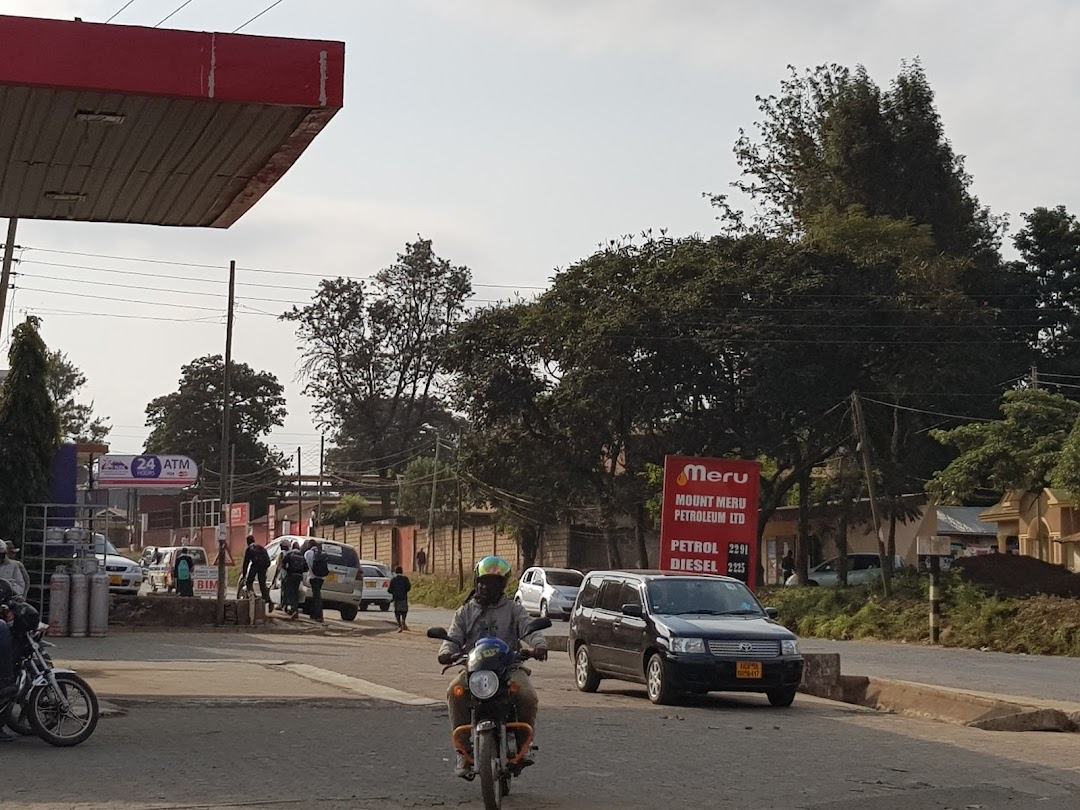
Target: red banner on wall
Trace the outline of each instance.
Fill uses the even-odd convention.
[[[727,575],[741,580],[755,590],[759,557],[757,528],[760,479],[760,464],[754,461],[668,456],[665,459],[660,564],[662,570],[673,572]]]
[[[235,503],[230,505],[230,527],[246,527],[249,523],[249,503]]]

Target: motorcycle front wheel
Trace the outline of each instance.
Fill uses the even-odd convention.
[[[24,711],[35,734],[48,744],[58,747],[68,747],[80,744],[93,734],[99,719],[99,704],[95,693],[86,681],[72,673],[55,673],[55,679],[67,705],[66,710],[50,684],[33,688],[24,704]]]
[[[476,768],[479,773],[482,794],[486,810],[500,810],[503,796],[501,772],[497,742],[493,733],[484,733],[479,736],[476,754]]]

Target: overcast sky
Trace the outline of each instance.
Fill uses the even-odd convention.
[[[716,221],[701,192],[724,191],[737,172],[730,150],[739,130],[755,121],[755,95],[775,92],[789,65],[864,64],[880,85],[888,84],[904,59],[922,58],[950,139],[975,179],[974,191],[993,211],[1017,216],[1035,206],[1063,204],[1080,212],[1080,153],[1075,144],[1080,125],[1080,3],[1070,0],[901,0],[794,0],[754,3],[719,0],[285,0],[248,27],[244,33],[346,41],[346,106],[281,182],[229,231],[199,231],[102,224],[21,222],[17,241],[25,250],[13,302],[16,319],[38,312],[48,346],[65,351],[90,379],[85,395],[113,422],[113,452],[140,452],[145,435],[146,402],[175,388],[182,363],[223,349],[224,283],[230,258],[245,267],[312,273],[370,275],[385,265],[418,233],[434,240],[437,253],[473,269],[477,299],[485,302],[546,285],[555,270],[589,254],[600,241],[652,227],[668,227],[673,235],[713,232]],[[318,436],[296,375],[298,353],[290,326],[268,317],[310,297],[302,290],[244,286],[248,282],[314,289],[317,278],[240,272],[234,358],[278,375],[286,386],[290,414],[286,426],[271,439],[288,454],[303,445],[306,465],[318,457]],[[190,0],[165,27],[229,32],[268,6],[272,0]],[[105,21],[125,0],[0,0],[2,13]],[[152,26],[181,5],[182,0],[134,0],[115,22]],[[45,253],[41,249],[219,265],[222,271]],[[32,261],[174,275],[189,273],[190,279],[164,279],[41,265]]]

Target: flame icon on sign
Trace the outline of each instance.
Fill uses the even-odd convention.
[[[681,472],[677,477],[676,481],[679,486],[685,486],[688,482],[688,478],[685,472]]]

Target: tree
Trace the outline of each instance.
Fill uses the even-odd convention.
[[[1074,430],[1080,411],[1080,404],[1063,396],[1038,389],[1028,389],[1005,393],[1001,406],[1002,419],[965,425],[946,431],[931,431],[931,437],[959,451],[957,457],[931,479],[926,489],[942,504],[961,503],[987,488],[995,495],[1012,490],[1039,491],[1052,483],[1061,458],[1061,452]],[[1064,467],[1059,474],[1066,474]]]
[[[111,428],[105,419],[93,415],[93,401],[88,405],[77,401],[78,394],[88,381],[84,373],[69,360],[65,353],[58,350],[48,352],[48,386],[50,395],[57,409],[61,426],[61,434],[63,438],[77,442],[90,443],[100,443],[105,441]]]
[[[32,318],[14,328],[9,354],[9,372],[0,391],[0,522],[0,538],[16,538],[22,535],[24,507],[30,504],[42,504],[51,501],[51,467],[60,443],[60,421],[48,387],[48,351],[38,331],[39,320]]]
[[[316,413],[323,425],[331,430],[337,450],[329,456],[330,466],[342,465],[355,471],[374,470],[384,479],[404,469],[415,454],[409,451],[418,444],[423,424],[444,425],[452,421],[445,408],[444,352],[453,329],[463,318],[467,298],[471,295],[471,272],[435,255],[430,240],[420,239],[408,244],[395,263],[379,272],[372,282],[341,278],[322,281],[311,303],[283,314],[281,319],[294,323],[301,346],[301,371],[307,382],[306,392],[316,398]],[[389,512],[389,492],[383,502],[384,511]]]
[[[189,455],[199,466],[199,490],[206,497],[218,496],[221,477],[221,430],[223,415],[223,397],[224,363],[221,355],[199,357],[183,367],[177,390],[152,400],[146,408],[148,426],[152,429],[146,443],[146,453]],[[231,439],[235,449],[234,498],[252,502],[255,512],[266,508],[270,493],[277,485],[285,461],[280,454],[261,441],[271,430],[284,424],[286,409],[282,386],[273,373],[256,371],[246,364],[233,361],[230,388]]]
[[[345,495],[334,508],[326,511],[320,522],[339,527],[347,524],[360,522],[364,519],[368,505],[366,499],[358,495]]]
[[[1026,226],[1015,235],[1014,244],[1023,257],[1026,286],[1033,295],[1027,311],[1034,310],[1033,359],[1041,371],[1053,374],[1077,374],[1080,369],[1080,360],[1074,347],[1080,335],[1080,222],[1062,206],[1051,209],[1040,207],[1023,216]]]
[[[457,486],[457,475],[452,467],[441,462],[436,466],[433,458],[418,458],[409,464],[402,477],[399,509],[402,513],[413,517],[430,530],[430,510],[433,484],[435,489],[435,526],[453,521],[451,516],[456,515],[458,507]]]

